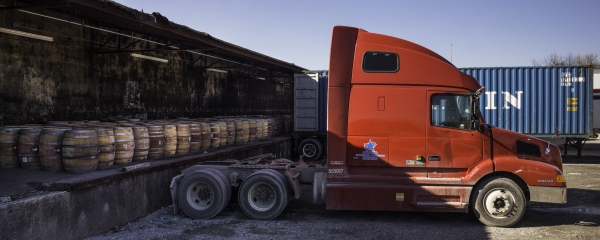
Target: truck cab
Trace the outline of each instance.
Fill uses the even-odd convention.
[[[316,90],[318,75],[306,77],[308,84],[296,85],[296,118],[305,118],[295,129],[308,132],[303,141],[313,141],[326,123],[326,165],[275,158],[273,154],[264,154],[240,160],[205,162],[186,169],[172,180],[171,189],[175,213],[180,209],[190,217],[204,219],[216,216],[226,207],[235,191],[242,211],[250,218],[264,220],[276,218],[286,208],[289,199],[301,197],[300,183],[313,183],[313,203],[324,204],[328,210],[429,211],[471,212],[483,223],[489,226],[509,227],[517,223],[524,214],[528,202],[566,203],[566,184],[562,171],[562,161],[558,147],[545,141],[485,124],[480,109],[480,97],[483,87],[472,77],[460,71],[446,59],[423,47],[402,39],[368,32],[358,28],[338,26],[333,29],[326,93]],[[326,112],[318,110],[317,100],[317,96],[327,96]],[[306,157],[316,157],[323,148],[302,151]]]
[[[327,170],[325,196],[327,209],[340,210],[450,211],[473,212],[484,224],[492,226],[510,226],[518,222],[524,213],[527,202],[566,203],[566,185],[562,172],[562,161],[558,147],[542,140],[486,125],[480,113],[479,98],[482,88],[475,79],[461,72],[447,60],[426,48],[402,39],[368,32],[361,29],[338,26],[333,31],[329,71]]]

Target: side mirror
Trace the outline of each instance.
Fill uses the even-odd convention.
[[[473,129],[480,132],[480,133],[484,133],[485,131],[485,124],[480,124],[480,122],[476,120],[474,120],[473,123]]]
[[[478,131],[482,133],[486,132],[485,131],[485,126],[486,125],[477,123]]]
[[[484,133],[485,129],[485,124],[481,124],[479,119],[478,114],[474,113],[471,116],[471,121],[473,129],[482,133]]]

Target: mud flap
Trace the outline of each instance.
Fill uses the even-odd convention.
[[[300,184],[298,179],[298,175],[300,174],[294,174],[294,173],[289,167],[287,170],[286,168],[285,174],[288,179],[291,186],[294,191],[294,197],[295,199],[299,199],[301,195],[301,191]]]
[[[184,176],[184,174],[182,174],[175,176],[172,180],[172,181],[170,185],[170,190],[172,198],[173,204],[174,213],[177,214],[179,211],[180,210],[178,205],[177,196],[177,192],[178,186],[180,182]]]

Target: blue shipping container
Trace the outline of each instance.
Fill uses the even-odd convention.
[[[324,70],[319,71],[312,71],[294,75],[294,132],[309,132],[315,134],[326,134],[327,128],[327,105],[328,71]]]
[[[536,137],[553,137],[556,128],[560,131],[561,137],[578,138],[584,138],[593,137],[592,118],[593,84],[593,69],[584,67],[496,67],[494,68],[463,68],[459,70],[475,78],[484,88],[481,98],[481,110],[486,123],[502,128]]]

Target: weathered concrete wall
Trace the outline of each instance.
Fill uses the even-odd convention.
[[[164,63],[130,57],[130,53],[115,53],[95,54],[96,50],[111,38],[112,34],[17,11],[3,11],[0,15],[0,27],[14,26],[16,30],[54,37],[54,43],[45,41],[0,33],[0,124],[13,124],[36,123],[53,120],[97,120],[123,115],[139,118],[158,119],[181,117],[205,117],[217,115],[264,115],[291,114],[293,110],[292,86],[250,78],[245,74],[236,71],[226,74],[187,69],[199,57],[186,52],[154,52],[154,56],[168,59],[169,63]],[[49,10],[34,10],[49,16],[94,26],[101,24],[77,17]],[[121,44],[121,48],[135,41],[125,37],[115,37],[105,46]],[[141,42],[132,45],[136,48],[152,48],[152,44]],[[201,66],[212,63],[201,59],[194,66]],[[1,4],[7,6],[9,1],[2,0]],[[132,33],[113,28],[117,32]],[[145,37],[134,32],[134,36]]]
[[[70,191],[57,191],[6,203],[0,204],[0,227],[1,239],[81,239],[101,233],[146,215],[162,207],[172,204],[169,187],[172,178],[180,174],[183,169],[207,160],[241,159],[265,153],[274,153],[277,158],[290,158],[293,139],[289,138],[280,138],[272,142],[255,143],[247,147],[239,147],[235,150],[221,150],[208,156],[195,158],[187,156],[181,162],[177,159],[156,162],[149,168],[127,173],[118,173],[98,179],[78,180],[73,180],[74,185],[87,187]],[[46,186],[53,184],[45,182]]]
[[[69,210],[69,192],[59,191],[61,192],[53,192],[38,196],[22,199],[16,202],[0,205],[0,211],[3,220],[1,221],[2,239],[52,239],[52,236],[69,236],[69,229],[65,226],[69,225],[65,212]]]

